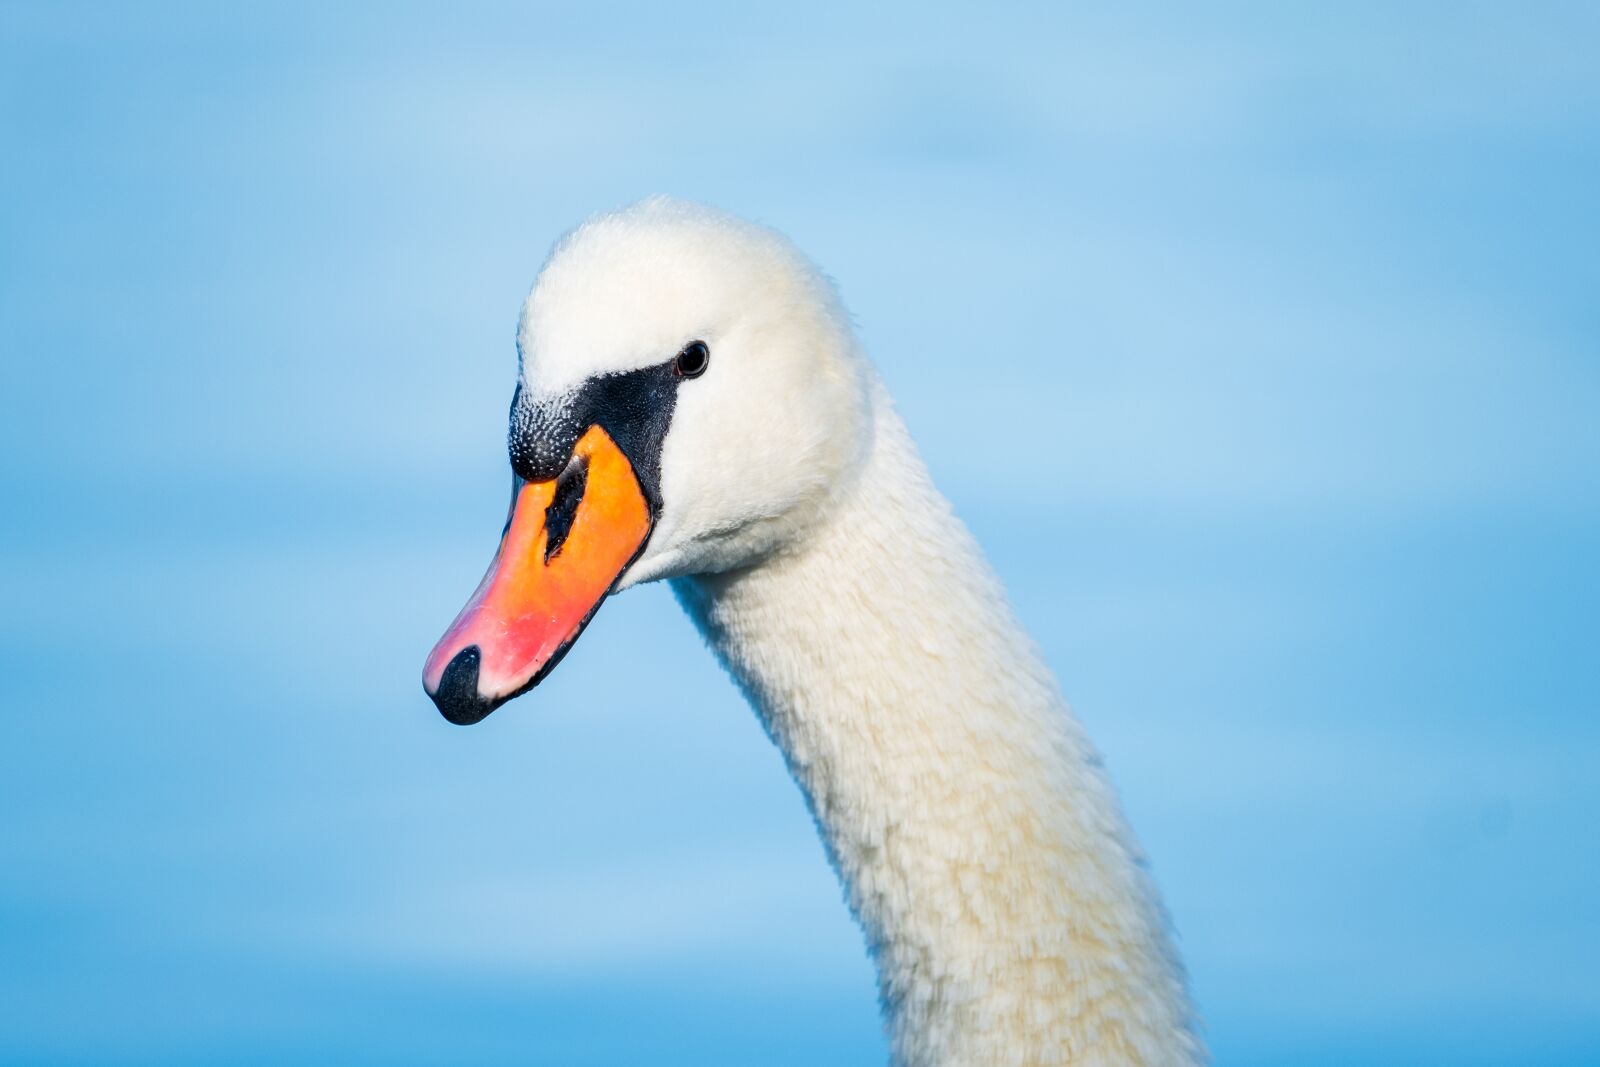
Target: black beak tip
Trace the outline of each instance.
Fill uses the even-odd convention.
[[[478,646],[473,645],[459,651],[444,669],[437,691],[429,694],[445,719],[455,725],[465,726],[479,723],[503,701],[483,698],[478,691],[478,681],[481,652]]]

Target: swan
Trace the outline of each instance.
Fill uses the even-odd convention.
[[[912,439],[860,345],[831,282],[779,232],[702,206],[660,196],[586,221],[553,246],[522,309],[517,334],[519,373],[510,413],[511,511],[488,574],[425,662],[424,688],[449,722],[470,725],[546,677],[610,593],[663,578],[753,707],[802,791],[874,960],[894,1065],[913,1067],[1061,1064],[1195,1064],[1207,1059],[1164,911],[1100,762],[970,534],[935,487]],[[1006,462],[1005,426],[969,425],[970,445]]]

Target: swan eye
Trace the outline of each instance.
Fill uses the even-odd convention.
[[[709,348],[703,341],[694,341],[685,347],[676,357],[673,364],[674,373],[680,378],[696,378],[706,371],[709,361]]]

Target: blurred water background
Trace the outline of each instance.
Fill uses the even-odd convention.
[[[882,1064],[871,966],[781,761],[662,586],[615,599],[547,685],[470,731],[446,726],[420,692],[421,659],[479,578],[503,519],[516,309],[552,239],[588,213],[660,191],[701,199],[783,228],[836,278],[938,479],[980,537],[1105,755],[1171,907],[1218,1061],[1235,1064],[1600,1063],[1600,655],[1600,256],[1600,18],[1593,4],[889,5],[74,4],[0,4],[0,667],[0,1062],[38,1064]]]

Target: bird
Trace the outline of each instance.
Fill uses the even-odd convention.
[[[754,710],[801,790],[874,963],[892,1063],[898,1067],[1199,1064],[1209,1060],[1169,919],[1101,761],[970,532],[940,492],[829,278],[778,230],[697,203],[659,195],[586,220],[554,243],[522,308],[517,330],[518,373],[508,425],[513,505],[488,573],[426,660],[423,687],[449,722],[468,726],[546,678],[611,594],[663,579]],[[1006,426],[970,424],[966,439],[996,464],[1008,463]]]

